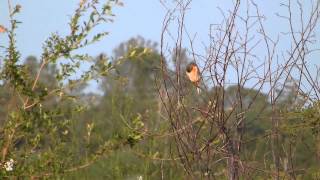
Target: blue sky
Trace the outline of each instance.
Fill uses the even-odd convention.
[[[23,58],[29,55],[35,55],[39,57],[41,53],[41,46],[45,39],[49,36],[51,32],[58,32],[62,34],[67,33],[68,29],[67,25],[69,18],[76,6],[79,0],[58,0],[52,1],[30,0],[26,1],[22,0],[12,0],[13,4],[22,4],[22,10],[18,17],[21,22],[17,34],[18,47],[21,51]],[[114,47],[123,41],[135,36],[140,35],[148,39],[159,42],[162,23],[166,10],[161,4],[159,0],[124,0],[124,6],[115,8],[114,12],[116,15],[114,23],[103,27],[111,32],[110,36],[99,43],[88,48],[87,50],[92,55],[104,52],[110,53]],[[186,17],[186,27],[191,35],[197,34],[196,40],[199,44],[208,41],[208,32],[210,23],[220,23],[221,15],[216,7],[220,7],[225,10],[230,7],[231,1],[217,0],[194,0],[191,4]],[[270,20],[266,24],[270,27],[278,26],[276,30],[282,29],[281,24],[273,21],[274,13],[281,10],[278,1],[266,1],[259,4],[262,8],[262,10]],[[2,0],[0,3],[0,24],[9,26],[7,0]],[[6,41],[6,36],[0,35],[0,43]],[[270,28],[271,33],[276,33],[274,29]]]
[[[18,47],[21,51],[23,57],[30,55],[40,56],[42,44],[51,32],[58,32],[64,34],[68,32],[68,25],[67,25],[69,18],[79,1],[73,0],[58,0],[52,1],[30,0],[26,1],[20,0],[12,1],[22,5],[22,10],[17,19],[23,22],[23,23],[19,25],[19,29],[17,31],[17,37]],[[114,23],[104,27],[111,33],[109,37],[97,44],[86,49],[93,55],[102,52],[111,52],[112,49],[121,42],[135,36],[140,35],[148,39],[157,41],[160,33],[162,17],[165,12],[158,1],[152,0],[145,0],[140,3],[133,3],[133,1],[127,1],[123,7],[118,7],[114,10],[116,15]],[[3,0],[0,3],[0,24],[9,25],[8,14],[7,1]],[[6,41],[5,35],[0,35],[0,42]]]
[[[68,33],[68,21],[73,11],[76,7],[80,0],[57,0],[53,1],[45,0],[12,0],[12,4],[20,4],[22,7],[21,12],[18,16],[18,20],[22,22],[17,31],[17,46],[21,53],[23,59],[31,54],[40,57],[42,44],[49,36],[53,32],[58,32],[62,35]],[[116,16],[114,23],[100,27],[110,32],[110,35],[102,41],[83,50],[94,56],[102,52],[111,55],[112,51],[118,44],[131,38],[140,35],[146,39],[160,42],[160,37],[163,19],[166,13],[166,9],[161,5],[160,0],[123,0],[124,6],[115,8],[114,12]],[[224,11],[231,7],[231,0],[193,0],[187,13],[185,22],[187,29],[192,37],[196,34],[195,45],[196,51],[204,54],[204,49],[203,44],[208,44],[208,34],[210,24],[220,23],[222,17],[217,7],[219,7]],[[287,32],[287,25],[274,14],[278,12],[282,14],[286,13],[285,8],[280,6],[281,1],[272,0],[266,1],[257,0],[259,6],[262,14],[266,17],[265,23],[267,32],[273,37],[282,32]],[[9,20],[7,4],[7,0],[2,0],[0,3],[0,25],[9,26]],[[290,48],[290,43],[284,39],[279,44],[279,51]],[[4,34],[0,34],[0,45],[6,44],[7,38]],[[311,63],[318,63],[315,55],[311,57]],[[320,33],[319,26],[316,31],[319,38]],[[172,32],[176,32],[175,26],[171,27]],[[171,0],[161,0],[170,4]],[[186,46],[188,46],[188,41],[184,41]],[[319,42],[315,45],[320,47]],[[308,12],[308,7],[307,5],[306,12]],[[239,10],[244,13],[242,9]]]

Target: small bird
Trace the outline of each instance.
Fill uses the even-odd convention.
[[[7,31],[7,30],[4,26],[0,25],[0,33],[3,33]]]
[[[188,64],[186,68],[186,74],[189,79],[197,88],[197,91],[199,95],[201,90],[199,86],[201,78],[200,79],[200,74],[198,66],[197,67],[196,63],[192,62]]]

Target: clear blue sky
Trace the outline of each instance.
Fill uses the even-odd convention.
[[[34,55],[40,58],[42,44],[49,36],[51,32],[58,32],[62,34],[68,33],[68,20],[73,11],[80,0],[16,0],[12,0],[13,4],[21,4],[22,8],[21,12],[18,17],[18,20],[22,21],[17,32],[17,37],[18,47],[21,52],[23,59],[29,55]],[[111,34],[105,39],[100,42],[85,49],[90,54],[94,56],[102,52],[111,54],[113,48],[122,42],[136,36],[140,35],[147,39],[159,42],[163,18],[166,12],[165,8],[161,5],[160,0],[123,0],[124,6],[115,8],[114,12],[116,15],[114,23],[104,26]],[[232,0],[193,0],[186,16],[186,26],[191,36],[197,34],[195,43],[197,52],[204,53],[202,43],[208,43],[209,24],[220,23],[222,18],[217,8],[218,7],[225,11],[230,7]],[[261,11],[267,18],[265,22],[267,31],[273,36],[281,32],[287,31],[287,25],[275,15],[276,12],[285,13],[285,8],[280,6],[280,1],[272,0],[257,1]],[[9,21],[7,4],[7,0],[0,0],[0,24],[7,26],[9,25]],[[279,45],[281,51],[290,47],[290,43],[286,41],[281,41]],[[0,45],[4,45],[7,40],[6,35],[0,34]],[[317,32],[318,38],[320,34],[319,26]],[[316,62],[316,58],[314,55],[313,62]],[[162,0],[168,2],[173,2],[170,0]],[[315,45],[320,47],[319,42]],[[172,32],[177,32],[173,28]],[[189,42],[185,41],[186,45]]]
[[[40,56],[42,43],[49,36],[51,32],[58,32],[62,34],[66,33],[68,29],[67,25],[69,17],[75,8],[79,0],[57,0],[53,1],[43,0],[12,0],[13,4],[22,4],[22,10],[17,20],[22,21],[17,32],[18,47],[21,51],[23,57],[30,55]],[[111,32],[110,36],[99,43],[87,49],[92,55],[102,52],[110,53],[113,48],[121,42],[135,36],[140,35],[148,39],[159,41],[162,23],[166,10],[158,0],[124,0],[124,7],[117,7],[114,11],[116,15],[115,22],[103,28],[105,28]],[[219,23],[221,18],[220,12],[219,14],[217,7],[224,9],[230,7],[230,1],[218,0],[194,0],[191,4],[190,9],[186,17],[186,24],[189,32],[193,35],[197,33],[196,41],[200,44],[202,42],[207,42],[209,26],[212,23]],[[276,26],[277,29],[270,28],[272,34],[286,27],[272,20],[275,18],[274,12],[281,11],[278,1],[263,1],[260,5],[262,12],[266,14],[268,20],[266,24],[270,27]],[[8,16],[7,0],[0,0],[0,24],[7,26],[9,25]],[[0,35],[0,43],[7,41],[5,35]]]

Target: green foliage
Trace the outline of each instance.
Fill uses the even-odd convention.
[[[137,142],[141,141],[143,137],[141,131],[141,130],[144,126],[144,124],[141,119],[142,118],[140,114],[138,114],[136,118],[133,119],[131,123],[133,125],[127,124],[126,124],[131,130],[132,131],[128,133],[128,137],[127,139],[128,143],[131,147],[135,145]],[[125,119],[124,118],[124,123],[126,123]]]
[[[295,111],[285,113],[286,121],[286,125],[285,123],[282,127],[283,132],[296,136],[305,132],[309,132],[314,136],[318,136],[318,135],[320,131],[320,111],[319,113],[320,106],[319,102],[315,102],[315,103],[311,105],[308,107],[299,109]]]
[[[8,32],[9,43],[4,60],[4,65],[1,71],[1,91],[3,99],[1,105],[3,110],[2,114],[0,134],[3,140],[0,144],[1,154],[0,177],[23,177],[38,178],[53,177],[57,178],[62,177],[65,173],[74,171],[86,167],[85,163],[92,162],[109,152],[126,144],[125,138],[113,138],[105,139],[97,147],[91,147],[91,138],[95,130],[94,123],[81,124],[86,131],[78,135],[77,129],[73,129],[80,116],[87,109],[80,94],[75,94],[73,89],[82,85],[91,80],[107,74],[116,65],[109,63],[95,64],[90,56],[73,53],[74,51],[96,42],[106,36],[109,32],[99,32],[93,35],[91,31],[98,25],[112,21],[111,7],[119,2],[111,1],[101,4],[97,1],[81,1],[70,21],[70,34],[63,37],[56,33],[52,34],[43,44],[43,50],[39,65],[36,58],[30,56],[22,65],[19,51],[16,46],[15,31],[19,22],[14,19],[21,7],[17,5],[10,13],[11,27]],[[83,74],[76,80],[72,76],[79,73],[79,68],[82,63],[91,64],[91,68]]]

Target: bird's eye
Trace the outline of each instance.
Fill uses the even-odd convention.
[[[192,71],[193,67],[189,65],[190,66],[187,66],[186,70],[188,73]]]

